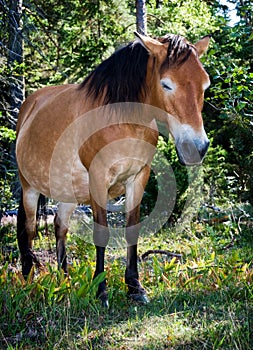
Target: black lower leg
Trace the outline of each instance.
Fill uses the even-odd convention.
[[[102,272],[104,272],[104,263],[105,251],[105,247],[96,246],[96,268],[94,276],[94,278],[100,274]],[[107,302],[108,299],[106,291],[106,280],[105,280],[101,282],[98,287],[97,296],[102,302],[103,303]]]
[[[127,249],[127,265],[125,273],[125,281],[128,286],[129,290],[129,294],[130,292],[131,294],[137,292],[136,288],[138,284],[138,278],[139,278],[137,266],[137,245],[132,245],[134,246],[129,246]]]
[[[67,261],[66,248],[65,244],[67,232],[67,228],[61,228],[61,226],[59,222],[61,222],[59,218],[57,213],[54,219],[54,220],[55,235],[56,241],[56,252],[57,256],[58,270],[63,269],[64,273],[67,274]]]
[[[129,246],[127,249],[127,265],[125,273],[125,281],[128,286],[128,295],[134,299],[138,301],[145,302],[147,302],[147,298],[145,297],[146,293],[145,289],[142,287],[139,281],[139,277],[137,265],[137,245],[132,245],[134,246]]]
[[[66,252],[65,241],[61,240],[58,240],[56,244],[57,246],[57,255],[58,269],[63,269],[63,270],[66,275],[68,271],[67,266],[67,259]]]
[[[132,278],[136,278],[138,279],[137,260],[137,245],[132,245],[134,246],[129,246],[127,249],[127,265],[125,277],[126,278],[126,282]]]
[[[32,268],[34,260],[34,255],[29,245],[29,241],[28,234],[26,228],[26,216],[23,204],[23,199],[21,193],[21,199],[19,205],[18,213],[17,218],[17,236],[18,244],[21,256],[22,269],[22,273],[25,278],[27,278]]]

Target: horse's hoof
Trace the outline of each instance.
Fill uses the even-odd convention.
[[[140,304],[146,305],[147,304],[150,302],[149,299],[146,294],[128,294],[129,299],[130,299]]]
[[[130,299],[139,303],[140,304],[147,304],[149,303],[149,299],[148,298],[145,290],[142,286],[138,279],[134,278],[130,280],[129,280],[127,284],[128,284],[128,290],[127,294]]]
[[[27,281],[30,273],[33,267],[33,264],[22,263],[22,274],[25,280]]]
[[[44,266],[45,265],[41,264],[36,255],[30,248],[27,252],[21,255],[22,270],[22,274],[25,280],[28,280],[28,277],[31,281],[33,279],[34,271],[34,266],[36,266],[39,270],[43,270]]]
[[[109,309],[109,305],[108,296],[106,292],[102,292],[98,297],[100,299],[102,307],[106,309]]]
[[[106,300],[101,300],[101,304],[103,308],[108,309],[109,309],[109,303],[108,299]]]

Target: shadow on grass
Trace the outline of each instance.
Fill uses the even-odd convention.
[[[253,337],[253,327],[252,288],[245,285],[238,289],[219,290],[207,293],[205,291],[195,292],[188,290],[169,291],[155,296],[148,305],[141,306],[129,301],[121,294],[115,295],[115,301],[111,300],[111,307],[109,311],[98,309],[91,311],[79,324],[77,329],[72,329],[72,348],[94,349],[171,349],[252,349]],[[121,301],[117,300],[117,296]]]
[[[127,299],[122,281],[116,280],[109,289],[110,301],[110,310],[104,310],[97,301],[93,299],[87,304],[85,297],[73,298],[70,293],[67,298],[63,293],[61,298],[48,300],[48,290],[38,290],[44,285],[33,282],[23,287],[13,283],[14,275],[8,280],[9,285],[3,283],[3,271],[2,269],[0,297],[1,302],[0,331],[1,336],[0,349],[54,349],[57,345],[57,349],[153,349],[252,349],[253,339],[253,286],[243,282],[238,284],[210,291],[204,289],[199,291],[188,288],[180,288],[176,290],[166,290],[157,286],[153,286],[153,296],[149,304],[141,306]]]
[[[90,258],[83,265],[74,267],[70,282],[63,279],[57,284],[56,272],[49,268],[47,274],[38,280],[25,284],[21,281],[18,270],[13,271],[7,266],[0,268],[0,349],[28,349],[45,350],[104,349],[137,350],[184,349],[200,350],[207,349],[236,349],[247,350],[253,348],[253,274],[248,266],[248,281],[242,271],[243,262],[236,255],[220,260],[227,274],[218,286],[213,283],[215,268],[209,269],[208,265],[210,261],[205,263],[203,276],[200,284],[196,282],[179,284],[175,279],[180,278],[175,264],[166,272],[165,267],[155,275],[155,259],[147,268],[153,272],[153,277],[143,276],[151,299],[149,304],[142,306],[128,300],[126,296],[126,290],[123,280],[125,259],[113,259],[108,268],[110,310],[104,310],[94,296],[88,297],[89,289],[81,282],[85,280],[88,287],[91,283],[94,266]],[[203,275],[198,271],[191,275],[185,264],[187,281]],[[163,280],[164,275],[170,281],[171,289]]]

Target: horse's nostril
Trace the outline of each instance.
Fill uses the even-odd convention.
[[[182,150],[183,153],[189,156],[193,155],[195,151],[196,153],[197,151],[197,150],[195,146],[191,141],[191,143],[186,141],[187,142],[182,142],[181,146]]]
[[[180,163],[184,165],[200,164],[202,159],[197,148],[193,142],[185,141],[184,141],[176,147],[177,152]]]
[[[179,159],[180,162],[185,165],[201,164],[202,161],[206,153],[210,143],[209,139],[208,141],[202,142],[198,141],[200,140],[192,141],[187,140],[182,142],[178,145],[177,146],[177,151]]]
[[[205,154],[206,154],[210,144],[210,142],[208,139],[202,146],[199,151],[200,156],[203,158],[204,158]]]

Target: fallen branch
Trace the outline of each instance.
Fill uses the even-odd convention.
[[[155,249],[153,250],[149,250],[143,254],[142,253],[141,259],[144,260],[151,254],[163,254],[168,256],[174,258],[174,257],[179,260],[180,259],[182,259],[182,254],[173,253],[166,250]]]

